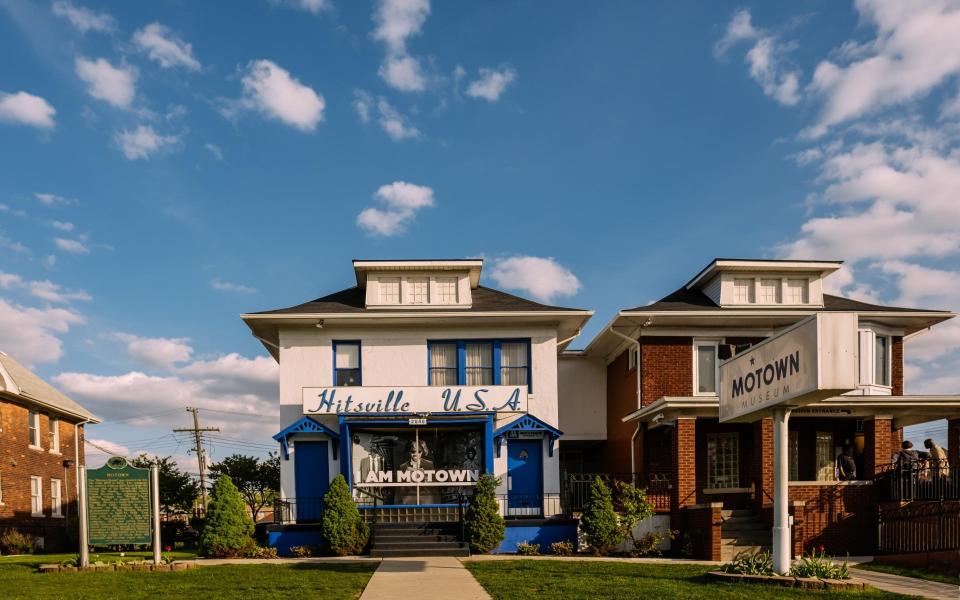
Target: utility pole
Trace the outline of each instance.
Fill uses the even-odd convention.
[[[201,432],[220,432],[219,428],[213,427],[201,428],[199,425],[198,412],[199,408],[187,407],[186,410],[192,413],[194,423],[193,428],[174,429],[173,432],[190,432],[194,433],[195,439],[195,451],[198,458],[199,471],[202,499],[202,505],[205,513],[207,506],[207,495],[205,473],[205,456],[202,443]]]

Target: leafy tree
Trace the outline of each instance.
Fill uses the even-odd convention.
[[[229,476],[221,475],[213,486],[206,516],[206,521],[200,541],[200,552],[207,556],[222,557],[243,555],[250,551],[254,543],[252,536],[255,524],[245,510],[244,503],[236,487],[232,482]]]
[[[610,488],[597,476],[595,480],[591,487],[590,495],[584,506],[583,513],[580,519],[580,525],[590,546],[596,554],[604,555],[624,539],[617,514],[614,509]]]
[[[499,506],[496,499],[496,488],[499,484],[499,479],[488,473],[484,473],[479,478],[475,487],[473,496],[464,516],[464,525],[467,541],[472,552],[479,553],[488,553],[495,549],[503,540],[505,536],[505,522],[499,511]]]
[[[353,500],[348,486],[342,474],[338,474],[331,484],[324,498],[324,507],[321,526],[323,536],[328,543],[332,552],[340,556],[355,554],[362,552],[367,543],[369,536],[369,527],[361,518],[358,508]]]
[[[652,541],[649,536],[644,536],[639,539],[635,537],[633,530],[640,522],[654,515],[654,505],[647,500],[646,490],[634,486],[628,483],[618,480],[614,482],[613,497],[613,504],[619,520],[619,527],[622,538],[630,540],[635,553],[645,554],[655,550],[648,547]],[[658,537],[656,546],[660,546]]]
[[[159,468],[159,498],[162,511],[169,514],[183,511],[187,512],[191,511],[200,492],[198,483],[194,480],[192,476],[180,469],[172,457],[150,457],[146,454],[141,454],[129,462],[132,466],[140,468],[148,468],[156,464]]]
[[[234,454],[211,466],[209,470],[214,481],[222,475],[229,476],[234,483],[256,521],[260,511],[277,497],[280,485],[280,467],[279,456],[271,454],[268,459],[262,460],[257,457]]]

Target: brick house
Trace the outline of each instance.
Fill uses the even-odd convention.
[[[95,416],[31,372],[9,355],[0,352],[0,533],[11,528],[35,537],[38,544],[50,549],[61,546],[67,541],[67,529],[76,523],[78,480],[78,467],[84,463],[84,424],[101,422]]]
[[[819,544],[838,554],[871,554],[876,549],[877,477],[888,468],[903,439],[903,426],[960,416],[960,396],[905,395],[903,387],[904,340],[955,316],[949,312],[875,305],[825,293],[822,281],[842,266],[838,261],[715,260],[677,291],[650,305],[620,311],[583,351],[565,356],[567,367],[560,370],[562,430],[590,429],[596,432],[579,440],[561,440],[561,469],[568,478],[593,471],[630,478],[646,488],[659,509],[661,525],[682,532],[674,544],[704,558],[725,559],[744,548],[770,546],[773,485],[773,426],[770,418],[750,423],[721,424],[718,419],[719,363],[816,312],[851,312],[857,314],[859,339],[858,390],[793,411],[789,421],[789,479],[794,553]],[[564,419],[563,407],[575,402],[562,391],[574,385],[606,390],[604,407],[587,418]],[[836,481],[835,460],[845,446],[852,446],[857,467],[856,480]],[[960,454],[960,421],[949,420],[950,457]],[[594,420],[594,426],[567,423]]]

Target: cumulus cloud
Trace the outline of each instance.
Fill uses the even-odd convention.
[[[258,291],[256,288],[250,286],[224,281],[219,278],[214,278],[210,283],[212,289],[220,291],[225,291],[244,294],[252,294]]]
[[[57,362],[63,354],[63,343],[61,337],[73,327],[85,323],[85,317],[73,309],[61,307],[34,307],[21,305],[0,296],[0,348],[18,360],[28,365]]]
[[[112,335],[113,338],[125,344],[128,354],[137,361],[147,366],[160,369],[170,370],[174,369],[176,364],[190,361],[193,351],[189,338],[146,338],[127,333],[120,332]]]
[[[401,91],[421,91],[426,88],[427,80],[423,72],[419,59],[409,54],[406,44],[410,38],[419,35],[425,22],[431,11],[429,0],[378,0],[373,17],[375,29],[371,37],[384,43],[388,51],[379,71],[381,78],[390,86]]]
[[[87,468],[97,468],[105,464],[107,460],[113,456],[119,456],[132,457],[133,455],[129,447],[101,438],[96,438],[84,437],[86,444],[84,457]]]
[[[59,195],[51,193],[34,193],[34,198],[43,204],[47,206],[64,205],[77,203],[75,199],[69,198]]]
[[[57,0],[52,5],[52,11],[54,15],[67,19],[79,32],[84,33],[91,31],[103,33],[108,33],[116,30],[116,21],[109,13],[96,12],[81,6],[77,6],[66,0]]]
[[[192,45],[181,39],[167,27],[154,21],[133,34],[133,44],[141,51],[147,53],[150,59],[155,61],[165,68],[182,67],[192,71],[199,71],[202,67],[193,54]]]
[[[379,70],[379,76],[390,86],[398,91],[412,92],[425,90],[427,85],[427,80],[419,60],[409,55],[395,55],[386,57]]]
[[[269,117],[273,118],[302,131],[313,131],[324,118],[325,102],[324,97],[292,76],[289,72],[270,60],[258,60],[250,63],[242,80],[244,96],[241,102],[244,107],[254,109]]]
[[[747,41],[757,39],[760,33],[753,27],[751,13],[745,9],[740,9],[735,12],[728,23],[724,36],[714,45],[714,55],[719,59],[725,57],[727,51],[733,46],[743,41]]]
[[[411,123],[409,119],[395,108],[383,97],[375,100],[371,94],[362,90],[354,90],[354,107],[362,122],[367,123],[376,115],[378,124],[389,137],[395,141],[400,141],[408,139],[416,139],[422,137],[422,133]]]
[[[14,273],[7,273],[0,271],[0,290],[24,290],[34,297],[55,304],[68,304],[74,301],[88,301],[92,299],[85,290],[68,290],[57,284],[48,280],[26,280]]]
[[[480,98],[492,102],[496,102],[510,84],[516,80],[517,74],[515,69],[509,66],[505,66],[496,69],[486,68],[479,69],[479,78],[469,83],[465,91],[465,95],[475,98]]]
[[[130,66],[122,65],[117,68],[104,58],[91,60],[78,56],[75,60],[75,71],[78,77],[84,81],[88,87],[87,91],[90,96],[107,102],[119,108],[127,109],[131,106],[135,96],[135,83],[138,75],[136,69]]]
[[[114,135],[114,140],[125,156],[129,160],[145,159],[159,152],[170,149],[179,144],[181,138],[177,135],[163,135],[157,132],[151,125],[140,125],[131,130],[126,129],[118,132]]]
[[[305,11],[317,15],[333,10],[333,3],[329,0],[269,0],[271,5],[281,7]]]
[[[78,240],[65,238],[55,238],[54,241],[57,247],[63,251],[74,254],[89,254],[90,250],[84,243]]]
[[[54,117],[57,110],[44,98],[21,91],[11,94],[0,92],[0,122],[20,124],[47,130],[52,129],[55,124]]]
[[[75,228],[74,224],[70,222],[60,221],[51,221],[51,226],[56,229],[67,232],[73,231]]]
[[[397,181],[390,184],[381,186],[375,194],[375,199],[380,203],[381,207],[372,207],[364,209],[357,217],[357,225],[372,235],[387,236],[397,235],[404,232],[408,223],[413,220],[420,209],[434,205],[434,193],[432,188],[401,181]]]
[[[732,15],[724,35],[714,46],[714,56],[721,61],[732,47],[743,42],[755,42],[745,55],[751,77],[759,84],[766,95],[787,106],[796,105],[800,100],[800,70],[786,67],[784,61],[785,55],[796,46],[781,42],[777,36],[753,26],[750,11],[741,8]]]
[[[489,276],[501,287],[512,290],[518,290],[527,294],[540,301],[549,303],[560,296],[571,296],[577,293],[581,286],[577,277],[568,269],[549,257],[515,256],[495,261]]]

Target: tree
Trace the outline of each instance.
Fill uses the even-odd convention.
[[[280,467],[279,456],[272,454],[265,461],[257,457],[234,454],[211,466],[210,473],[214,481],[224,475],[229,476],[241,495],[256,522],[260,511],[277,497],[280,485]]]
[[[654,505],[647,500],[646,490],[636,487],[631,484],[618,480],[614,482],[613,499],[613,504],[619,519],[620,532],[623,539],[627,539],[631,541],[634,553],[646,553],[656,550],[648,547],[653,540],[649,534],[639,539],[633,533],[634,528],[642,521],[654,515]],[[654,536],[658,547],[661,539],[670,536],[670,532],[661,536]]]
[[[369,536],[369,528],[360,515],[358,508],[353,500],[348,486],[342,474],[338,474],[331,484],[323,499],[324,505],[321,527],[323,537],[328,543],[332,552],[340,556],[355,554],[362,552],[367,543]]]
[[[590,495],[584,506],[583,513],[580,520],[580,525],[590,546],[596,554],[604,555],[624,539],[613,504],[610,490],[600,477],[596,477],[591,487]]]
[[[180,470],[175,461],[169,456],[163,458],[156,456],[151,458],[146,454],[140,454],[129,463],[133,466],[140,468],[149,468],[156,464],[159,468],[159,498],[162,511],[169,514],[183,511],[187,512],[191,511],[199,494],[199,486],[192,476],[185,472]]]
[[[496,499],[496,488],[499,484],[500,480],[487,472],[480,476],[474,489],[474,494],[464,516],[464,526],[466,535],[471,551],[477,553],[488,553],[495,549],[503,540],[505,536],[505,522],[499,511],[499,506]]]
[[[214,557],[225,557],[242,555],[250,551],[254,544],[253,538],[254,524],[244,507],[244,502],[229,476],[221,475],[213,486],[206,516],[206,521],[200,541],[201,554]]]

